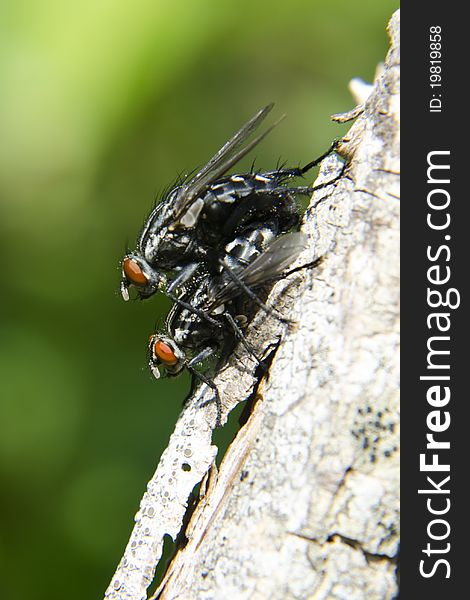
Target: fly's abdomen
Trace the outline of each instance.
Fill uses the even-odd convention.
[[[279,228],[275,220],[265,225],[247,228],[242,235],[235,237],[233,241],[226,245],[225,252],[224,263],[232,270],[236,271],[245,267],[253,261],[268,245],[278,234]],[[222,271],[222,278],[227,277],[226,273]]]
[[[245,175],[234,175],[228,178],[223,179],[213,184],[209,189],[204,197],[204,209],[201,216],[204,221],[208,224],[215,224],[224,225],[234,210],[240,207],[242,215],[245,209],[241,207],[245,204],[244,200],[254,194],[261,192],[268,192],[276,187],[276,183],[274,177],[263,177],[262,180],[255,177],[262,177],[254,174],[247,174]]]

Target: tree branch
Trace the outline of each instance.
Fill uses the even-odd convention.
[[[178,550],[154,598],[316,598],[392,599],[397,592],[395,559],[398,545],[398,453],[399,233],[399,11],[390,22],[391,49],[367,99],[348,116],[357,119],[337,150],[348,162],[343,174],[340,160],[332,155],[324,161],[316,185],[337,180],[315,192],[302,229],[309,234],[310,246],[295,264],[307,264],[322,255],[320,266],[298,271],[275,285],[267,302],[297,323],[287,327],[260,311],[249,326],[249,342],[261,351],[273,355],[268,377],[257,381],[253,361],[240,347],[215,379],[224,407],[223,421],[233,407],[255,393],[252,411],[225,455],[218,473],[213,463],[218,449],[210,441],[216,415],[214,405],[199,406],[210,397],[203,385],[183,410],[142,502],[129,543],[105,597],[120,600],[145,598],[161,553],[165,533],[175,539],[181,530],[191,490],[202,481],[200,498],[185,530],[186,545]]]

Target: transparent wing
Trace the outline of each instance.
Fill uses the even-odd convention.
[[[213,286],[209,291],[209,298],[208,305],[211,310],[224,303],[240,295],[243,291],[243,285],[253,289],[268,281],[279,277],[282,273],[297,257],[307,246],[307,235],[301,232],[294,232],[275,239],[266,250],[255,258],[247,267],[233,274],[234,278],[221,286]]]
[[[181,186],[174,206],[175,214],[175,218],[179,217],[181,214],[202,191],[213,182],[219,178],[254,148],[279,122],[279,120],[245,146],[240,148],[246,140],[259,126],[273,107],[273,102],[257,112],[234,136],[227,141],[224,145],[195,176]]]

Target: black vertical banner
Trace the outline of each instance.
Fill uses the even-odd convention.
[[[467,517],[470,495],[466,484],[470,477],[470,469],[466,465],[470,452],[470,436],[466,409],[470,400],[463,386],[464,373],[470,370],[467,345],[468,327],[467,289],[470,234],[467,224],[470,193],[463,180],[470,177],[470,168],[467,164],[467,98],[469,23],[462,11],[466,4],[432,2],[410,3],[402,8],[401,20],[402,108],[402,252],[401,256],[402,274],[402,505],[401,598],[451,599],[467,596],[468,558],[464,550],[470,531]]]

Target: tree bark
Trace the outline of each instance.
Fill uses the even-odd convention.
[[[186,544],[179,548],[153,598],[216,599],[389,599],[397,595],[398,506],[399,260],[399,11],[388,24],[392,46],[372,88],[354,85],[365,101],[348,115],[335,115],[336,120],[357,119],[337,149],[346,166],[334,155],[324,160],[316,185],[335,181],[315,192],[302,229],[309,235],[309,246],[295,264],[304,265],[322,256],[319,266],[298,271],[275,285],[267,301],[296,324],[284,325],[260,310],[249,327],[249,340],[261,353],[270,354],[269,374],[258,382],[253,361],[239,349],[215,379],[224,405],[223,421],[235,405],[251,396],[253,405],[249,416],[225,454],[219,472],[213,464],[218,449],[210,442],[216,414],[214,405],[200,406],[211,395],[202,385],[184,409],[144,496],[127,549],[106,593],[107,599],[144,599],[160,555],[165,533],[175,539],[182,529],[191,490],[202,481],[199,499],[184,530]]]

